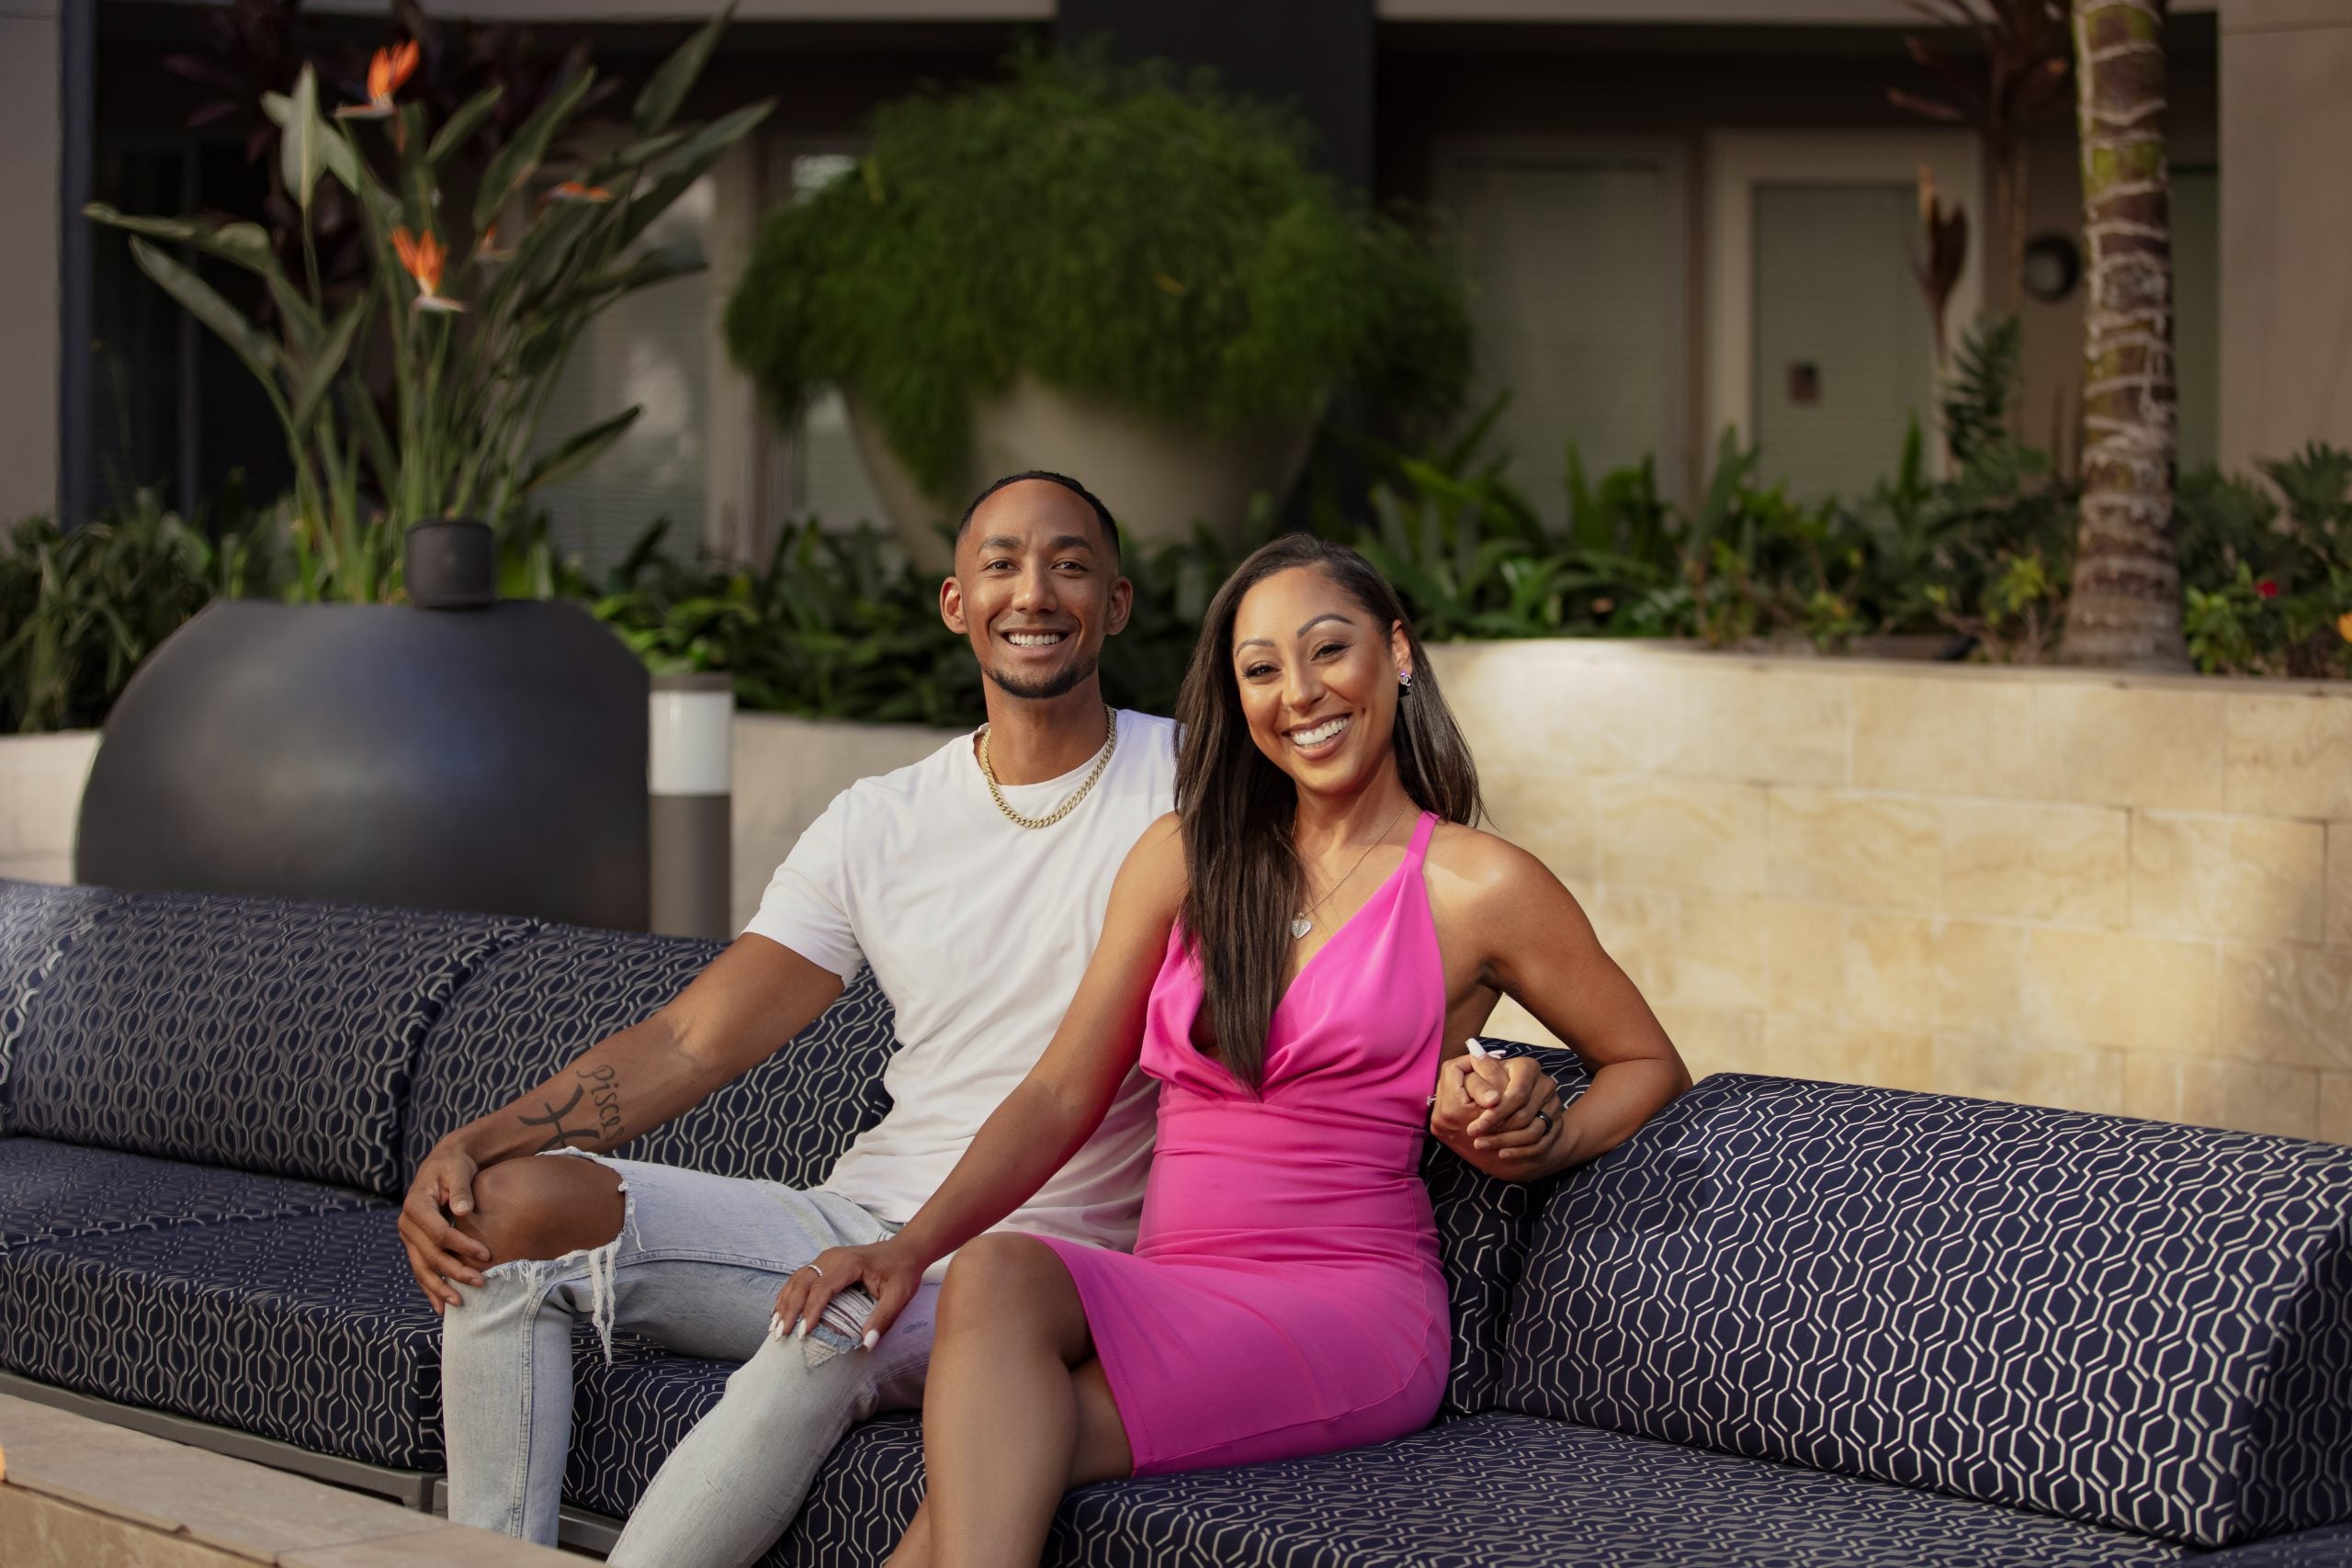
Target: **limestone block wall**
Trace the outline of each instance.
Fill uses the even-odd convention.
[[[773,874],[804,830],[841,790],[860,778],[890,772],[928,756],[956,732],[908,725],[876,725],[820,721],[770,714],[738,714],[733,731],[734,758],[731,816],[731,908],[738,931],[750,920]]]
[[[0,877],[54,883],[69,882],[80,801],[98,740],[96,730],[0,739]]]
[[[1580,899],[1607,948],[1642,988],[1697,1075],[1732,1068],[1928,1089],[2352,1142],[2352,686],[1812,659],[1747,659],[1600,641],[1446,646],[1431,657],[1478,756],[1498,831],[1542,855]],[[1507,1004],[1497,1031],[1536,1034],[1541,1027]]]

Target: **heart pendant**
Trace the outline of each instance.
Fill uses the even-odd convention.
[[[1306,914],[1299,914],[1295,916],[1290,924],[1290,929],[1295,940],[1303,940],[1313,929],[1313,920]]]

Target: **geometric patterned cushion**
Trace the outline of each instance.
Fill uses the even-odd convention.
[[[534,925],[513,918],[164,892],[120,897],[104,905],[48,967],[17,1042],[12,1096],[17,1133],[345,1185],[387,1195],[399,1190],[398,1130],[413,1058],[426,1029],[471,968]]]
[[[414,1285],[394,1232],[394,1210],[380,1203],[366,1211],[198,1224],[10,1248],[0,1257],[0,1364],[42,1382],[237,1428],[315,1450],[409,1470],[443,1469],[439,1413],[439,1321]]]
[[[720,942],[620,932],[550,924],[504,949],[478,967],[425,1035],[419,1049],[402,1134],[401,1160],[404,1181],[442,1135],[527,1090],[611,1033],[642,1021],[676,997],[727,945]]]
[[[373,1207],[374,1201],[347,1190],[29,1138],[0,1138],[0,1250],[72,1237],[158,1230],[193,1223],[262,1219]]]
[[[575,1335],[572,1436],[565,1474],[565,1501],[615,1517],[625,1517],[636,1507],[666,1456],[718,1401],[733,1364],[671,1354],[646,1341],[626,1334],[615,1335],[612,1363],[606,1366],[594,1334],[583,1324]]]
[[[2352,1527],[2331,1527],[2270,1538],[2258,1543],[2199,1556],[2191,1560],[2216,1568],[2352,1568]]]
[[[1508,1310],[1523,1261],[1528,1227],[1544,1184],[1503,1180],[1486,1175],[1432,1137],[1427,1140],[1419,1172],[1431,1197],[1451,1308],[1453,1364],[1439,1418],[1451,1419],[1491,1407],[1500,1382]],[[1590,1072],[1572,1051],[1480,1037],[1491,1055],[1532,1056],[1558,1084],[1563,1102],[1574,1100],[1590,1082]]]
[[[1635,1136],[1559,1183],[1540,1215],[1512,1314],[1499,1404],[1529,1414],[2023,1506],[2211,1547],[2352,1517],[2352,1148],[1951,1097],[1740,1075],[1716,1075],[1671,1103]]]
[[[481,965],[424,1040],[403,1145],[403,1169],[409,1173],[445,1133],[526,1092],[605,1035],[641,1021],[674,998],[726,944],[550,925]],[[896,1043],[890,1008],[869,970],[860,975],[823,1015],[763,1062],[681,1116],[613,1151],[622,1157],[805,1188],[821,1183],[843,1147],[888,1108],[880,1076]]]
[[[820,1468],[794,1523],[760,1561],[756,1568],[861,1568],[882,1563],[895,1547],[922,1498],[925,1483],[919,1415],[889,1413],[854,1427]],[[1098,1553],[1091,1562],[1123,1568],[1128,1559]],[[1224,1559],[1197,1555],[1183,1561],[1224,1563]],[[1050,1551],[1044,1562],[1057,1561]]]
[[[87,927],[100,908],[124,896],[107,889],[79,886],[56,886],[0,878],[0,1135],[11,1132],[10,1080],[17,1040],[22,1032],[28,1004],[64,944]]]
[[[1051,1568],[1109,1564],[1172,1568],[1212,1562],[1223,1568],[1862,1568],[1862,1564],[1906,1568],[2150,1568],[2184,1560],[2182,1548],[2123,1532],[1890,1484],[1736,1458],[1543,1419],[1492,1413],[1444,1424],[1388,1444],[1315,1458],[1088,1485],[1063,1500],[1043,1561]],[[853,1568],[882,1562],[921,1499],[922,1469],[918,1419],[899,1417],[864,1426],[834,1451],[797,1522],[761,1568]]]

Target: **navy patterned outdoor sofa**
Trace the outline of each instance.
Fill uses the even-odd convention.
[[[1428,1164],[1454,1300],[1456,1364],[1445,1418],[1416,1438],[1323,1459],[1084,1488],[1064,1505],[1048,1555],[1054,1563],[1279,1565],[1976,1564],[2352,1564],[2352,1148],[1951,1098],[1736,1074],[1704,1081],[1619,1150],[1541,1189],[1491,1182],[1437,1150]],[[464,915],[0,883],[0,1361],[8,1389],[172,1414],[180,1431],[399,1490],[440,1470],[435,1320],[408,1278],[391,1222],[408,1172],[435,1138],[670,997],[712,956],[714,945]],[[772,1062],[627,1153],[737,1175],[808,1183],[883,1105],[876,1079],[890,1043],[888,1006],[866,980]],[[582,1334],[568,1497],[582,1510],[624,1516],[669,1448],[716,1399],[728,1369],[621,1339],[609,1367]],[[842,1443],[772,1565],[877,1562],[919,1496],[919,1428],[903,1416],[872,1421]],[[1549,1054],[1571,1093],[1584,1081],[1572,1057]]]

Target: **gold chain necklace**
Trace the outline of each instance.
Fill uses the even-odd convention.
[[[1076,790],[1048,815],[1034,818],[1023,815],[1008,804],[991,767],[989,753],[989,725],[985,722],[978,731],[978,762],[992,799],[1006,818],[1021,828],[1034,829],[1048,828],[1066,817],[1091,790],[1106,770],[1115,750],[1117,735],[1115,712],[1106,705],[1106,739],[1091,771]]]
[[[1373,848],[1380,846],[1410,805],[1409,800],[1390,820],[1372,841],[1347,873],[1311,905],[1293,917],[1290,927],[1295,941],[1304,940],[1315,928],[1314,917],[1325,902],[1359,870]]]

